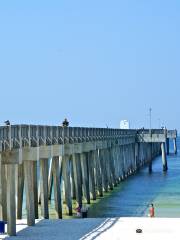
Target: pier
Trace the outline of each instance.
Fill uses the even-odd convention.
[[[27,218],[28,227],[35,225],[35,220],[41,216],[45,219],[49,218],[48,202],[52,194],[52,186],[54,190],[55,207],[57,218],[62,219],[62,192],[63,192],[69,215],[72,215],[72,199],[76,199],[80,206],[84,198],[89,205],[91,199],[95,200],[97,196],[103,196],[104,192],[110,191],[121,181],[133,174],[145,165],[149,165],[149,172],[151,173],[153,169],[153,159],[162,154],[162,170],[167,172],[168,168],[166,153],[169,154],[169,140],[173,140],[175,155],[177,152],[176,140],[177,134],[177,130],[155,129],[125,130],[120,129],[100,128],[90,128],[29,125],[12,125],[8,126],[0,127],[0,216],[2,220],[7,221],[7,231],[10,236],[16,235],[16,218],[21,220],[22,216],[23,190],[25,186]],[[41,212],[37,211],[39,203],[41,206]]]

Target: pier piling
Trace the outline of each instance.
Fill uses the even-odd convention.
[[[169,155],[169,138],[167,138],[166,141],[166,143],[167,155]]]
[[[64,155],[66,156],[63,156],[62,165],[62,173],[64,182],[65,192],[65,199],[68,210],[69,215],[72,215],[72,207],[71,190],[70,173],[70,160],[68,155]]]
[[[174,149],[174,153],[177,154],[177,147],[176,138],[173,139]]]
[[[53,156],[52,163],[52,168],[53,178],[54,188],[54,192],[55,208],[57,217],[60,219],[62,218],[62,211],[61,194],[60,177],[60,170],[59,161],[59,157],[55,156],[54,158]]]
[[[163,171],[167,171],[168,170],[167,161],[165,147],[165,143],[161,143],[162,158],[163,170]]]
[[[19,164],[18,166],[17,164],[17,219],[22,219],[22,213],[23,199],[24,183],[24,171],[23,164]]]
[[[40,165],[40,188],[41,204],[41,214],[44,219],[48,219],[49,217],[48,200],[48,159],[40,159],[39,163]]]
[[[26,196],[26,200],[27,218],[27,222],[28,226],[32,226],[35,225],[35,217],[34,194],[34,177],[33,179],[34,173],[34,166],[33,161],[29,160],[25,161],[24,162],[24,168],[25,184]]]
[[[1,204],[2,214],[1,212],[2,216],[2,220],[7,221],[7,171],[6,171],[7,169],[5,164],[1,164]]]
[[[88,167],[87,154],[85,153],[81,153],[80,156],[81,166],[82,172],[82,176],[83,190],[85,198],[86,198],[87,204],[90,204],[90,197],[89,182]]]
[[[8,235],[13,236],[17,235],[16,234],[16,209],[15,192],[15,171],[16,167],[15,164],[8,164],[7,167],[7,203],[7,223],[8,221],[7,227],[7,231]]]
[[[76,201],[78,202],[79,206],[82,206],[82,189],[81,174],[80,156],[80,155],[78,152],[77,154],[73,154],[73,162],[74,178],[75,182],[76,196]]]

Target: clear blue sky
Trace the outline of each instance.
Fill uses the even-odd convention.
[[[153,127],[158,127],[158,119],[166,124],[168,128],[180,128],[180,33],[179,29],[180,17],[180,0],[153,0],[149,1],[141,0],[115,0],[109,1],[105,0],[47,1],[43,0],[19,1],[0,0],[0,82],[1,92],[0,123],[7,119],[14,123],[51,124],[58,124],[67,116],[72,126],[84,126],[105,127],[106,123],[110,127],[119,127],[119,120],[124,119],[130,120],[132,127],[147,127],[149,123],[148,110],[151,105],[152,111]]]

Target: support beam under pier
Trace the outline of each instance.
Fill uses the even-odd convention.
[[[59,219],[62,218],[62,211],[61,194],[60,177],[60,171],[59,160],[59,156],[55,156],[54,158],[53,156],[52,163],[52,171],[53,175],[54,191],[55,208],[57,216]]]
[[[100,152],[99,150],[95,150],[95,172],[96,180],[97,190],[100,197],[104,196],[103,195],[103,188],[102,179],[102,175],[100,161]]]
[[[139,170],[139,144],[137,143],[135,143],[135,170]]]
[[[73,155],[73,162],[74,178],[75,182],[76,196],[76,201],[78,202],[79,206],[82,206],[82,190],[81,175],[81,169],[80,154],[78,153],[74,154]]]
[[[52,192],[53,181],[52,168],[52,158],[50,158],[49,166],[48,181],[48,199],[51,200]]]
[[[163,171],[167,171],[168,169],[167,164],[167,160],[165,147],[165,143],[161,143],[162,158],[163,170]]]
[[[8,164],[7,167],[7,203],[7,231],[8,235],[13,236],[17,235],[16,234],[16,209],[15,192],[15,171],[16,165],[14,164]]]
[[[166,141],[167,154],[168,156],[169,154],[169,138],[167,138]]]
[[[152,173],[152,143],[149,143],[147,147],[149,151],[148,152],[149,167],[149,173]]]
[[[90,197],[89,182],[88,164],[87,157],[87,153],[81,153],[80,156],[81,166],[82,172],[82,176],[83,190],[85,198],[86,198],[87,204],[90,204]]]
[[[41,214],[44,219],[48,219],[49,217],[48,200],[48,159],[40,159],[39,163],[40,165],[40,188],[41,204]]]
[[[90,151],[89,153],[88,151],[88,161],[89,175],[90,191],[92,195],[92,199],[95,200],[96,200],[96,194],[95,181],[94,166],[94,151]]]
[[[27,222],[28,226],[34,226],[35,224],[35,214],[34,197],[34,177],[33,179],[34,166],[33,161],[29,160],[25,161],[24,162],[24,170],[25,184],[26,196],[26,200],[27,218]]]
[[[23,162],[22,164],[18,164],[17,167],[17,219],[22,219],[22,211],[23,199],[24,183],[24,173]]]
[[[7,191],[7,173],[6,169],[7,171],[6,165],[5,165],[1,163],[1,206],[2,204],[1,208],[2,212],[1,214],[2,220],[7,221],[7,193],[6,195]]]
[[[35,219],[38,219],[39,218],[38,211],[38,186],[37,171],[37,161],[33,161],[33,174],[32,172],[33,176],[33,180],[34,196],[34,205],[35,215]]]
[[[102,177],[103,187],[105,192],[108,192],[108,179],[107,175],[106,162],[106,153],[105,149],[101,149],[100,152],[100,161],[101,169]]]
[[[174,138],[173,141],[174,149],[174,153],[177,154],[177,145],[176,138]]]
[[[66,155],[62,157],[63,161],[62,159],[62,173],[64,182],[65,192],[65,200],[68,208],[69,214],[70,215],[72,215],[72,204],[71,193],[71,189],[70,172],[70,158],[69,160],[70,156],[68,155]]]

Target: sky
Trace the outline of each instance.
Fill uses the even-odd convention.
[[[43,0],[20,1],[0,0],[0,99],[0,126],[7,118],[14,124],[35,124],[58,125],[67,117],[71,126],[106,127],[118,128],[120,120],[125,119],[129,120],[132,128],[149,127],[149,108],[152,107],[152,127],[157,128],[163,124],[170,129],[180,129],[180,82],[179,78],[180,72],[180,0],[154,0],[148,1],[144,0],[113,0],[109,1],[105,0],[65,0],[56,0],[48,1]]]

